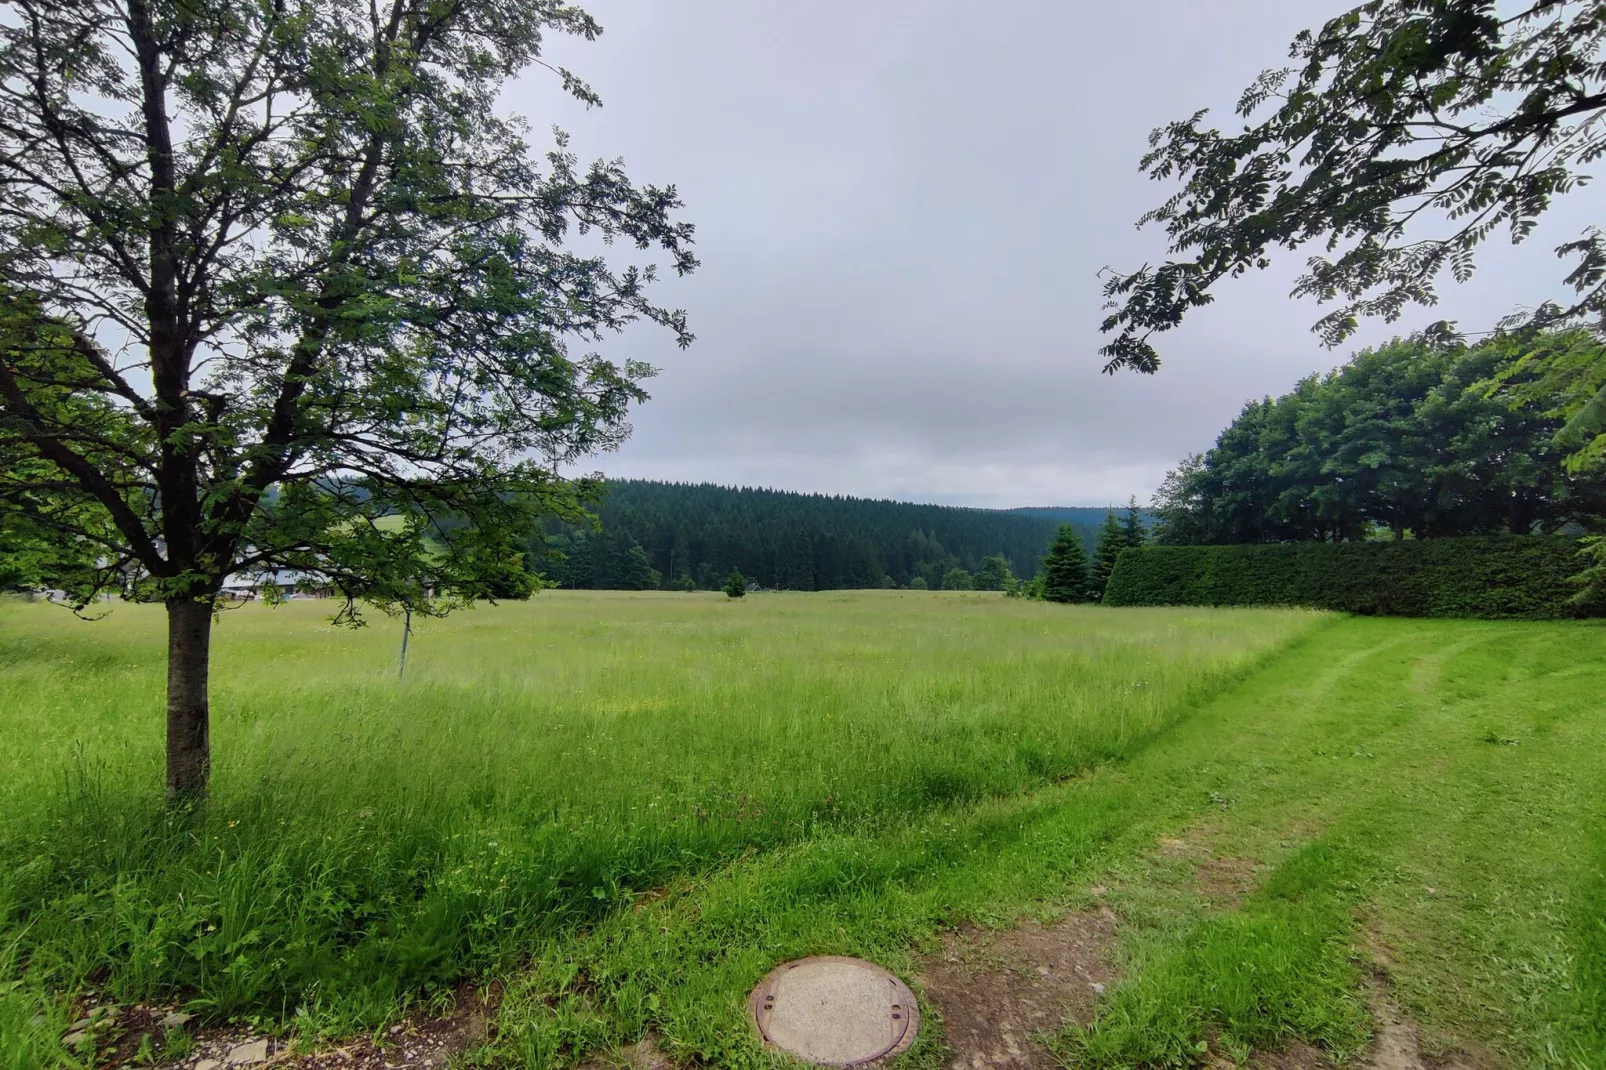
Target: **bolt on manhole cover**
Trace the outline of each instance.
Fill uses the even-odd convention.
[[[786,963],[769,973],[749,997],[748,1007],[765,1041],[805,1061],[830,1066],[858,1066],[908,1049],[918,1030],[918,1014],[913,995],[904,982],[884,968],[863,960],[836,956],[818,956]]]

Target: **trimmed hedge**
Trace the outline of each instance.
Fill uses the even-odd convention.
[[[1274,605],[1302,606],[1355,613],[1427,617],[1550,618],[1600,615],[1601,606],[1581,607],[1569,601],[1579,588],[1569,579],[1584,569],[1577,539],[1555,536],[1493,536],[1354,543],[1301,543],[1201,546],[1148,546],[1123,550],[1110,579],[1104,603],[1125,606],[1188,605],[1231,606]]]

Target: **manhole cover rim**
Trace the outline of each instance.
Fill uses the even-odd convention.
[[[815,1065],[847,1067],[866,1066],[907,1050],[915,1039],[920,1021],[917,1001],[906,983],[893,972],[875,962],[851,956],[819,955],[783,962],[768,972],[750,994],[747,1001],[749,1017],[765,1046],[786,1052]],[[879,975],[888,981],[902,1010],[901,1031],[879,1052],[845,1061],[829,1061],[809,1059],[773,1041],[765,1030],[762,1012],[765,1008],[766,996],[772,993],[778,981],[788,973],[799,967],[825,964],[851,965]]]

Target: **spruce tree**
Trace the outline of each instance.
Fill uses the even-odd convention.
[[[1128,546],[1127,533],[1118,517],[1112,512],[1107,512],[1099,533],[1093,560],[1090,589],[1091,597],[1101,600],[1120,553]]]
[[[1136,496],[1129,498],[1129,503],[1122,524],[1126,546],[1137,547],[1144,545],[1148,539],[1148,533],[1138,505]]]
[[[747,587],[745,578],[739,570],[734,570],[726,579],[723,590],[731,599],[744,597],[747,592]]]
[[[1073,526],[1061,524],[1043,562],[1043,598],[1049,601],[1067,603],[1087,601],[1089,581],[1086,555],[1083,542]]]

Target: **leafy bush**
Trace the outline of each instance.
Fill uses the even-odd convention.
[[[973,589],[980,591],[1004,591],[1008,585],[1013,583],[1014,578],[1008,560],[1000,555],[983,556],[979,568],[973,578]]]
[[[1538,618],[1597,615],[1603,606],[1572,601],[1579,588],[1573,578],[1581,566],[1577,539],[1548,536],[1491,536],[1382,542],[1306,543],[1210,546],[1149,546],[1122,551],[1104,599],[1109,605],[1295,605],[1358,613],[1429,617]]]

